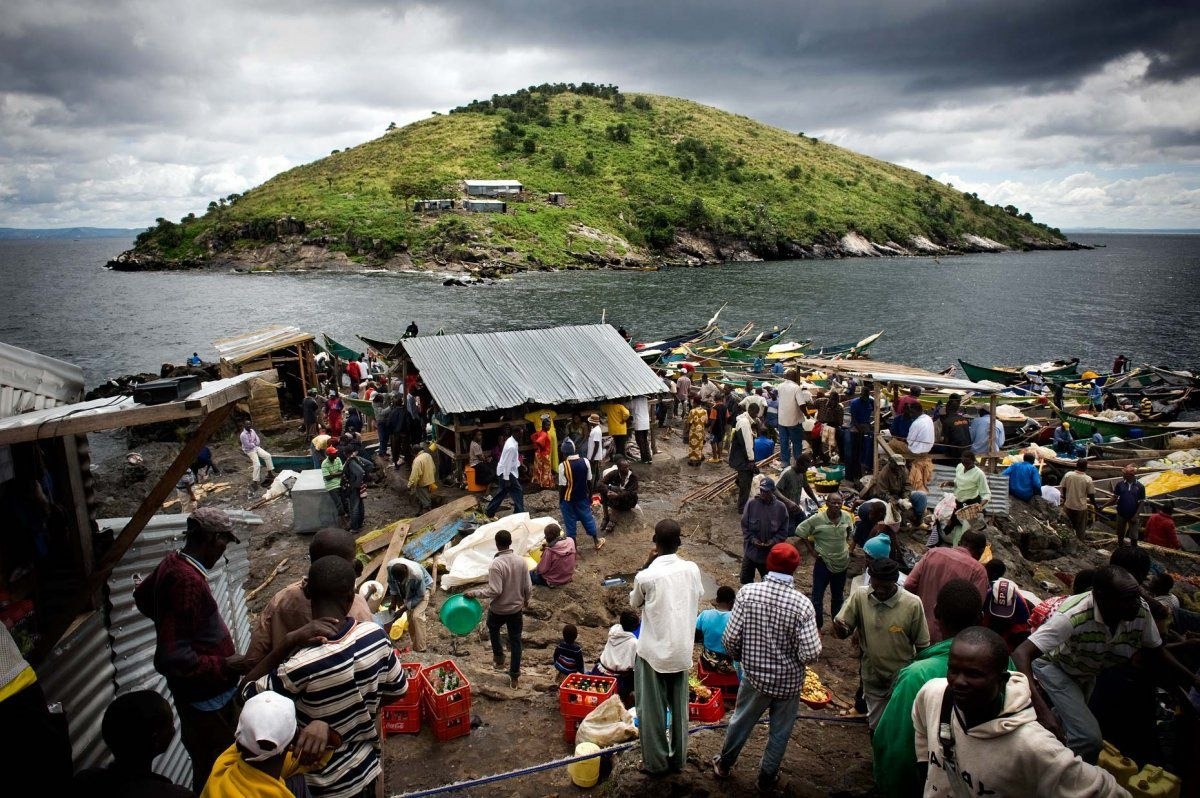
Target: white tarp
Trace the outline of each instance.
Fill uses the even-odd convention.
[[[547,525],[558,522],[552,517],[531,518],[529,513],[519,513],[485,524],[444,553],[442,560],[449,572],[442,577],[441,588],[446,590],[463,585],[485,580],[489,566],[497,551],[494,540],[496,533],[505,528],[512,534],[512,548],[518,556],[525,557],[529,552],[542,546],[545,540],[544,531]]]

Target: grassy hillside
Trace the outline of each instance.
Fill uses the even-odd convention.
[[[406,254],[415,263],[477,259],[481,253],[524,265],[566,266],[588,250],[653,257],[670,250],[681,232],[718,242],[737,242],[763,257],[786,254],[790,247],[832,243],[850,231],[874,241],[906,243],[915,235],[954,246],[964,233],[984,236],[1011,246],[1061,244],[1062,235],[1012,208],[1003,209],[912,171],[807,137],[682,99],[619,93],[615,87],[584,86],[579,93],[556,86],[494,98],[387,132],[379,138],[279,174],[257,188],[210,204],[208,213],[175,224],[166,220],[139,238],[137,252],[162,259],[199,259],[261,246],[299,232],[299,226],[277,224],[284,216],[303,221],[302,238],[371,262]],[[412,200],[421,197],[461,197],[464,178],[513,178],[527,186],[528,200],[510,204],[507,215],[450,213],[434,216],[412,213]],[[553,207],[544,200],[551,190],[567,193],[568,207]]]

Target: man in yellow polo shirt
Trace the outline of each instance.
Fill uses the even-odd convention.
[[[631,415],[630,411],[623,403],[613,402],[602,407],[606,414],[608,433],[613,437],[615,456],[625,456],[625,451],[628,438],[628,430],[627,425]]]

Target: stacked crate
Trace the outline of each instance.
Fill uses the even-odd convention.
[[[564,739],[569,745],[574,743],[577,730],[582,720],[602,703],[616,693],[616,681],[615,677],[574,673],[569,675],[561,684],[559,690],[559,698],[560,712],[564,720]]]
[[[422,666],[418,663],[404,663],[403,667],[407,678],[407,691],[400,699],[381,708],[382,720],[382,734],[385,739],[391,735],[405,733],[419,733],[421,726],[421,698],[423,694],[424,681],[421,677]]]
[[[421,707],[423,715],[432,727],[436,737],[440,742],[468,735],[471,729],[471,689],[467,679],[452,661],[448,660],[422,669],[420,679],[422,683]],[[459,686],[446,690],[437,675],[440,671],[453,673],[458,677]]]

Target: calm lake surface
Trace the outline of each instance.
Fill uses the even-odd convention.
[[[792,324],[792,334],[822,343],[850,342],[882,329],[886,333],[871,352],[875,358],[940,369],[961,358],[983,364],[1020,364],[1076,355],[1087,365],[1105,369],[1118,351],[1140,362],[1200,367],[1200,235],[1078,234],[1074,240],[1107,246],[1088,251],[1021,253],[953,257],[754,263],[642,273],[594,271],[526,274],[495,285],[461,288],[443,287],[441,276],[410,274],[241,275],[228,273],[117,273],[102,269],[104,262],[132,244],[126,240],[0,240],[0,272],[11,309],[0,322],[0,340],[82,365],[90,386],[110,376],[143,371],[156,372],[163,362],[182,363],[194,350],[207,360],[216,357],[210,341],[274,324],[292,324],[357,347],[356,333],[393,341],[413,319],[424,333],[481,331],[598,322],[604,309],[611,324],[623,325],[640,341],[697,328],[727,301],[721,324],[731,330],[752,319],[761,326]]]

